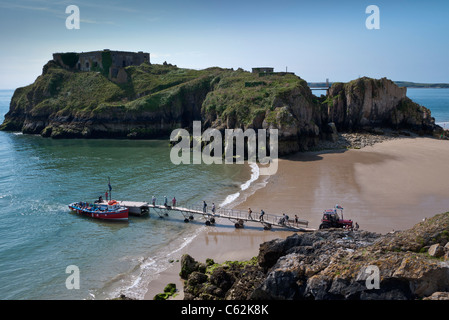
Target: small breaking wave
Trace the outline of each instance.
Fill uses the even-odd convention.
[[[113,287],[116,283],[119,286],[114,289],[108,288],[104,288],[104,290],[108,291],[108,298],[114,298],[123,294],[128,297],[140,300],[144,299],[148,289],[149,283],[155,279],[163,272],[173,265],[171,261],[177,259],[177,254],[188,245],[202,232],[203,228],[199,228],[192,234],[181,238],[176,243],[172,243],[172,248],[167,247],[166,249],[158,252],[152,257],[144,258],[139,259],[139,263],[134,267],[131,273],[123,274],[111,280],[108,286]]]
[[[130,272],[122,275],[118,278],[111,281],[102,291],[107,292],[108,298],[112,298],[117,297],[123,294],[130,298],[139,299],[144,299],[151,281],[155,280],[160,274],[172,266],[171,260],[177,260],[180,251],[191,243],[204,229],[204,227],[195,230],[194,232],[179,238],[160,251],[155,252],[151,258],[146,258],[142,257]],[[251,189],[252,193],[264,184],[257,183],[256,187],[252,188],[254,183],[259,179],[260,175],[259,166],[255,163],[250,164],[251,172],[250,178],[239,186],[239,191],[228,195],[219,205],[219,207],[234,205],[238,202],[242,195],[248,193]],[[97,293],[92,292],[91,297],[99,298]]]
[[[249,180],[244,183],[240,186],[240,190],[243,191],[247,190],[251,185],[254,182],[258,179],[260,175],[260,171],[258,166],[255,162],[250,164],[251,172],[251,176]],[[224,207],[232,203],[237,199],[240,197],[241,193],[240,191],[235,193],[234,193],[227,196],[223,202],[218,206],[223,207]]]

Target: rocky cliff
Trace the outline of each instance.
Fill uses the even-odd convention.
[[[201,105],[210,88],[211,81],[219,70],[214,68],[201,71],[179,69],[170,65],[163,66],[144,64],[138,67],[127,67],[128,81],[123,84],[117,84],[110,81],[99,72],[75,72],[66,70],[51,61],[43,67],[43,72],[32,85],[16,90],[12,99],[10,108],[0,129],[41,135],[54,138],[149,138],[167,136],[176,128],[184,127],[201,118]]]
[[[183,256],[181,277],[185,279],[185,299],[220,299],[241,300],[278,299],[282,300],[301,299],[326,300],[326,299],[395,300],[430,299],[449,299],[449,211],[422,222],[408,230],[382,235],[364,231],[344,231],[340,229],[333,229],[304,234],[296,234],[285,239],[274,240],[261,244],[258,256],[247,262],[227,262],[221,265],[215,264],[209,260],[207,264],[198,263],[188,255]],[[379,273],[379,281],[377,286],[373,277],[376,267]]]
[[[326,122],[334,122],[341,131],[350,131],[362,128],[371,128],[377,126],[381,127],[406,128],[418,131],[431,132],[434,128],[434,123],[429,110],[415,103],[406,97],[406,88],[401,88],[388,79],[384,78],[377,80],[364,77],[347,83],[334,83],[330,89],[329,96],[326,101],[327,109],[323,116],[327,116]]]
[[[199,70],[182,69],[171,65],[152,65],[145,63],[139,66],[130,66],[125,69],[127,81],[119,84],[110,81],[99,72],[68,71],[53,61],[49,61],[44,67],[42,73],[33,84],[16,90],[12,99],[10,108],[0,129],[41,135],[54,138],[149,138],[167,136],[176,128],[191,128],[194,120],[202,120],[204,130],[209,127],[220,129],[279,129],[279,151],[281,155],[301,150],[307,150],[321,140],[332,139],[337,131],[348,131],[369,130],[376,127],[407,128],[423,134],[431,134],[437,129],[428,109],[414,103],[406,97],[406,89],[397,87],[391,80],[362,78],[346,83],[334,83],[327,97],[315,97],[304,80],[292,74],[278,73],[262,77],[245,71],[214,68]]]

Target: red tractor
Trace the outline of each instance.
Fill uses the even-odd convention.
[[[353,221],[351,220],[344,220],[343,217],[343,208],[337,205],[335,209],[330,209],[323,211],[323,215],[319,229],[336,228],[353,229]],[[336,209],[340,209],[342,218],[340,219],[339,217]]]

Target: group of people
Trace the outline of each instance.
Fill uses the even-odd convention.
[[[283,216],[279,219],[279,224],[284,225],[288,223],[289,221],[289,216],[284,213],[283,212]],[[265,213],[263,209],[262,208],[259,217],[259,221],[264,221],[264,217]],[[253,220],[254,220],[252,216],[253,210],[252,212],[251,208],[248,208],[248,219]],[[300,223],[299,222],[298,218],[299,219],[297,215],[295,215],[294,222],[296,224]]]
[[[206,202],[205,201],[204,199],[203,201],[203,213],[207,213],[207,206],[208,206]],[[212,204],[212,209],[211,207],[212,214],[215,214],[216,208],[215,204],[213,202]]]
[[[94,203],[103,203],[103,197],[101,194],[98,199],[97,201],[96,199]],[[106,202],[110,199],[107,198],[109,198],[109,194],[106,190],[105,194]]]
[[[289,220],[289,216],[284,213],[282,217],[279,220],[279,224],[285,225]],[[265,213],[263,209],[261,209],[259,216],[259,221],[264,221],[264,217]],[[248,210],[248,219],[253,220],[254,220],[252,216],[253,211],[249,207]],[[203,212],[207,214],[207,207],[208,207],[207,203],[203,199]],[[215,203],[212,203],[211,211],[213,215],[214,213],[215,215],[216,209]],[[167,196],[164,196],[164,206],[168,208],[168,200]],[[175,207],[177,201],[175,197],[174,196],[172,200],[171,199],[172,207]],[[155,206],[157,198],[154,196],[152,196],[152,205]],[[110,200],[108,199],[109,195],[107,191],[106,190],[105,195],[106,201]],[[95,202],[102,203],[103,199],[101,195],[98,200]],[[296,225],[298,222],[298,218],[296,214],[295,216],[295,221]]]
[[[289,216],[284,213],[282,217],[280,218],[279,223],[285,225],[289,220]],[[264,218],[265,212],[262,208],[259,215],[259,221],[264,221]],[[248,219],[253,220],[254,220],[252,216],[253,211],[249,207],[248,210]],[[207,208],[208,206],[205,200],[203,200],[203,213],[207,213]],[[216,209],[215,203],[212,203],[211,211],[213,215],[215,215]],[[168,205],[168,201],[167,196],[164,196],[164,206],[167,207]],[[171,202],[172,202],[172,206],[175,207],[177,201],[175,197],[174,196]],[[156,198],[154,195],[152,198],[152,205],[155,206],[156,204]],[[295,220],[294,220],[297,225],[298,222],[298,217],[299,216],[295,215]]]
[[[172,201],[171,199],[172,207],[175,207],[177,201],[175,197],[173,197]],[[164,206],[167,207],[168,207],[168,200],[167,196],[164,196]],[[158,199],[154,196],[152,196],[152,205],[154,206],[156,205],[156,201]]]
[[[97,206],[96,203],[93,204],[85,202],[79,202],[75,205],[79,208],[78,209],[84,210],[82,209],[86,209],[90,211],[103,211],[101,207],[102,206]]]
[[[263,209],[262,208],[259,216],[259,221],[264,221],[264,217],[265,213]],[[254,220],[252,216],[252,212],[253,212],[250,207],[248,210],[248,219],[253,220]]]
[[[279,224],[284,225],[287,223],[288,223],[289,219],[289,216],[284,213],[283,212],[283,216],[279,219]]]

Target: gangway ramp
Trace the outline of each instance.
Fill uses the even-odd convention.
[[[303,219],[297,219],[297,221],[290,219],[286,222],[283,215],[280,215],[265,213],[261,219],[260,214],[253,212],[251,218],[246,211],[224,208],[219,208],[212,212],[209,210],[204,211],[203,207],[199,206],[179,206],[181,205],[171,206],[167,205],[149,204],[149,208],[154,210],[161,218],[166,215],[171,211],[179,212],[185,217],[184,221],[187,222],[194,219],[194,215],[202,215],[206,220],[206,225],[211,225],[215,224],[216,219],[227,219],[233,222],[236,228],[243,228],[245,223],[255,223],[263,225],[264,229],[270,230],[274,227],[296,231],[307,232],[315,231],[315,229],[308,227],[308,221]]]

